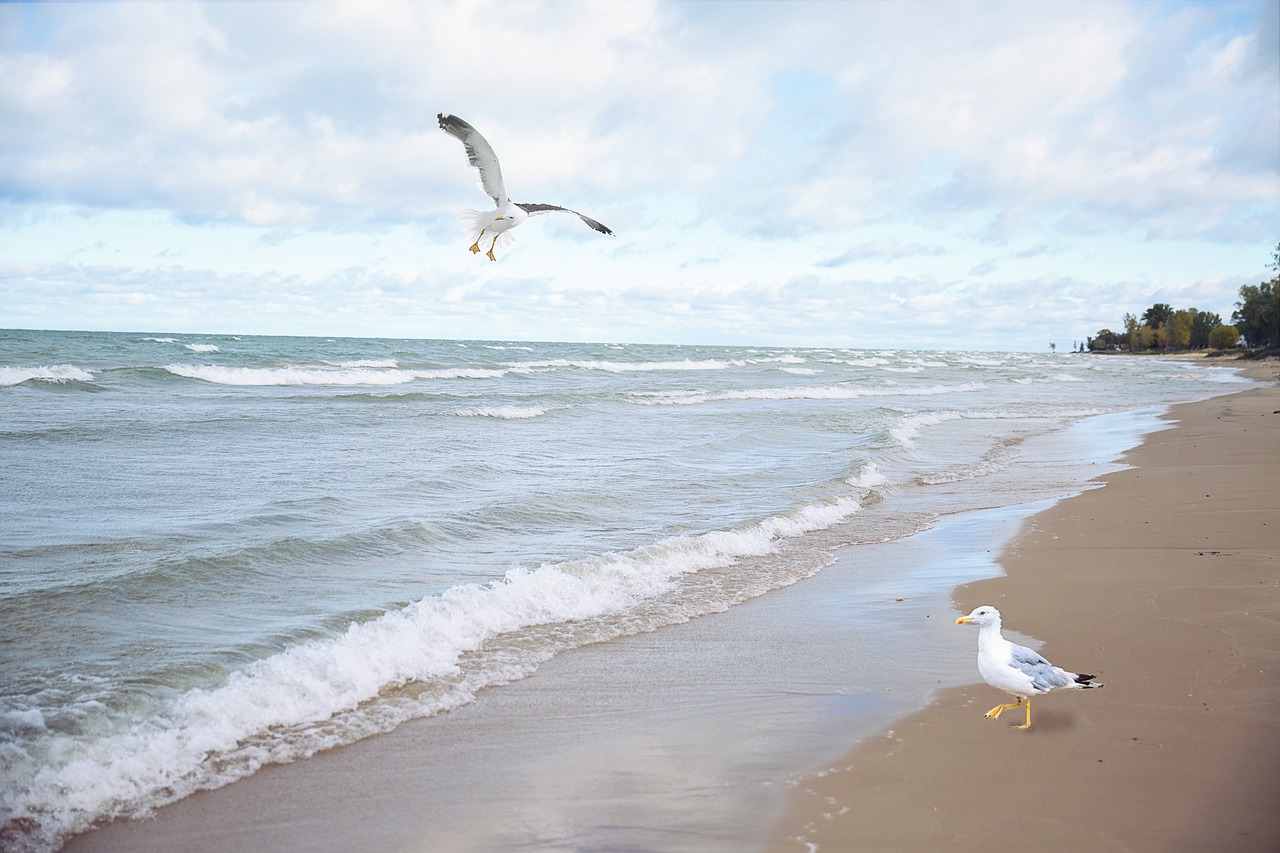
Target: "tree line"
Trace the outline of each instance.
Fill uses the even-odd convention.
[[[1080,349],[1092,351],[1126,350],[1132,352],[1189,349],[1230,349],[1243,344],[1251,348],[1268,349],[1280,347],[1280,244],[1276,245],[1271,266],[1274,274],[1271,280],[1255,285],[1242,285],[1230,324],[1225,324],[1218,314],[1193,308],[1175,309],[1166,303],[1156,303],[1139,317],[1129,313],[1124,314],[1122,333],[1103,328]]]

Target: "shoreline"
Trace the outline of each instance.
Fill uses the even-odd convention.
[[[1272,850],[1280,848],[1280,800],[1271,787],[1280,759],[1280,452],[1280,394],[1274,361],[1246,366],[1245,374],[1270,385],[1172,408],[1166,417],[1175,426],[1150,434],[1121,460],[1133,467],[1101,477],[1104,486],[1066,499],[1029,518],[999,557],[1006,574],[957,587],[951,597],[959,614],[986,603],[1002,609],[1006,635],[1032,634],[1045,657],[1067,669],[1095,673],[1108,690],[1058,693],[1035,701],[1031,731],[1013,730],[1021,714],[986,721],[984,709],[1007,699],[976,674],[976,631],[953,627],[969,658],[970,684],[941,689],[928,707],[897,721],[824,767],[796,779],[785,816],[775,825],[765,848],[771,851],[838,851],[858,849],[1059,850]]]
[[[481,700],[443,715],[407,722],[394,731],[289,764],[266,766],[252,777],[163,806],[151,818],[114,821],[68,840],[65,851],[200,852],[214,840],[220,850],[443,850],[472,851],[610,849],[736,853],[756,847],[784,806],[787,783],[797,772],[832,755],[831,744],[857,731],[869,736],[885,722],[920,707],[939,686],[957,684],[967,655],[948,647],[949,592],[958,582],[999,572],[984,542],[1011,537],[1024,517],[1053,498],[1028,504],[958,513],[905,540],[854,547],[817,575],[718,614],[572,651],[545,663],[533,676],[485,693]],[[915,686],[898,681],[888,652],[895,639],[925,633],[911,666]],[[831,644],[862,651],[856,659],[830,653]]]
[[[835,562],[810,578],[709,617],[568,652],[543,664],[533,676],[485,693],[482,700],[292,764],[267,766],[249,778],[163,806],[150,819],[113,821],[69,840],[66,850],[199,851],[215,843],[221,850],[385,850],[630,849],[660,851],[738,851],[759,848],[782,815],[801,773],[928,703],[935,693],[971,681],[974,636],[957,636],[951,599],[957,584],[1000,574],[993,550],[1039,510],[1063,503],[1063,493],[963,510],[906,539],[840,549]],[[1028,443],[1039,464],[1116,471],[1120,447],[1151,439],[1155,410],[1092,420]],[[1067,477],[1074,495],[1103,476]]]

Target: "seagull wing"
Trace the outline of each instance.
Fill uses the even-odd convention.
[[[553,211],[559,211],[569,213],[579,217],[583,222],[596,231],[606,235],[612,235],[613,231],[601,223],[576,211],[552,204],[527,203],[517,203],[517,206],[524,210],[528,215],[535,215]]]
[[[1075,681],[1072,675],[1053,665],[1035,651],[1020,645],[1011,644],[1011,664],[1031,679],[1035,689],[1041,692],[1046,692],[1055,688],[1067,687]]]
[[[470,165],[478,170],[480,188],[494,200],[496,205],[501,208],[508,200],[497,156],[487,140],[470,124],[455,116],[438,114],[439,125],[442,130],[461,141],[465,147]]]

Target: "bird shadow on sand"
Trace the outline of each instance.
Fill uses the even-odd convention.
[[[1045,711],[1033,706],[1033,717],[1031,729],[1021,733],[1033,735],[1037,732],[1062,732],[1074,730],[1076,726],[1076,715],[1069,712],[1063,712]],[[1014,719],[1010,719],[1008,728],[1013,728],[1024,721],[1021,714],[1017,714]],[[1002,722],[1013,712],[1006,712],[998,721]]]

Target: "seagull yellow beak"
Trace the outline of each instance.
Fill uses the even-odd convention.
[[[970,623],[974,620],[968,616],[963,616],[956,619],[956,624],[958,625]]]

